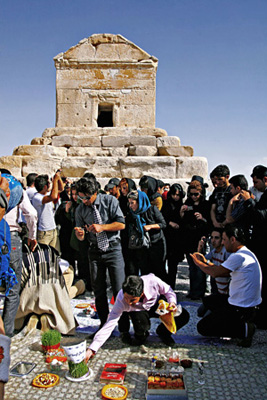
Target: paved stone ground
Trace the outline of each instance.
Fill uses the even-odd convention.
[[[191,317],[188,325],[180,330],[176,336],[174,349],[178,351],[181,358],[190,358],[194,361],[192,368],[185,370],[184,375],[187,388],[188,400],[267,400],[267,332],[258,330],[255,334],[252,347],[247,349],[237,347],[235,340],[222,340],[202,338],[198,334],[195,327],[198,319],[196,311],[198,304],[186,300],[185,296],[188,289],[188,267],[184,264],[179,266],[179,270],[177,282],[177,294],[178,298],[189,312]],[[21,333],[15,336],[12,341],[11,356],[11,366],[20,361],[31,361],[36,363],[35,369],[25,378],[11,377],[6,387],[6,400],[25,400],[66,399],[93,400],[101,398],[101,390],[104,385],[98,382],[104,363],[109,362],[127,363],[127,374],[124,384],[129,389],[128,399],[137,400],[146,400],[146,375],[151,366],[151,360],[154,355],[165,362],[165,369],[174,368],[167,360],[172,350],[161,343],[154,333],[158,322],[153,320],[150,336],[145,347],[132,347],[122,344],[116,331],[89,364],[93,375],[86,381],[78,383],[68,381],[65,377],[67,366],[59,372],[60,382],[58,386],[48,389],[38,389],[31,386],[32,379],[39,373],[48,371],[40,345],[40,330],[35,330],[26,336]],[[198,383],[198,360],[204,363],[205,382],[204,386]],[[79,332],[76,337],[86,339],[89,344],[88,334]],[[92,300],[88,293],[80,299]],[[91,323],[95,326],[99,322],[88,317]],[[70,339],[64,338],[66,342]]]

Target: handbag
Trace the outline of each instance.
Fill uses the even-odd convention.
[[[143,238],[142,235],[136,228],[133,224],[130,224],[129,227],[129,239],[128,248],[131,249],[149,248],[151,246],[151,242],[150,238],[149,233],[144,231]]]

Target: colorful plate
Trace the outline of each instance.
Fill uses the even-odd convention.
[[[128,389],[125,387],[121,385],[113,384],[109,384],[104,386],[101,392],[102,398],[108,400],[125,400],[127,397],[128,393]],[[123,390],[125,394],[119,397],[112,397],[109,392],[111,388],[112,389],[117,389],[115,388],[119,388]]]
[[[69,371],[66,372],[65,377],[67,379],[73,382],[80,382],[88,380],[91,376],[92,376],[93,372],[89,367],[89,371],[83,376],[79,378],[75,378],[70,375]]]

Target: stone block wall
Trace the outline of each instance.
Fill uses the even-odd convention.
[[[194,175],[201,175],[206,181],[208,172],[207,161],[204,157],[194,157],[193,147],[181,145],[179,137],[168,136],[166,131],[155,127],[155,109],[156,75],[158,60],[122,36],[110,34],[97,34],[83,40],[65,52],[57,55],[54,59],[56,70],[56,127],[45,129],[41,137],[35,137],[30,144],[16,147],[12,156],[0,157],[0,167],[9,169],[17,178],[22,178],[33,172],[40,174],[48,173],[51,177],[60,167],[66,177],[79,178],[86,172],[93,172],[103,184],[111,177],[128,177],[137,180],[144,174],[165,180],[171,183],[187,181]],[[100,127],[100,115],[107,118]]]
[[[139,129],[128,130],[128,134],[123,136],[124,129],[120,129],[116,136],[111,134],[117,130],[94,128],[90,136],[85,128],[77,128],[68,132],[68,128],[51,128],[45,130],[41,138],[34,138],[31,145],[22,145],[14,149],[12,156],[0,158],[0,166],[9,168],[16,177],[24,177],[31,172],[35,172],[39,174],[47,173],[52,176],[58,168],[62,169],[64,175],[75,178],[81,177],[84,173],[89,171],[93,173],[99,178],[126,177],[138,179],[145,174],[167,180],[189,179],[193,174],[202,175],[205,179],[207,176],[207,160],[202,157],[193,157],[193,148],[189,146],[181,146],[179,137],[167,137],[164,130],[151,129],[146,131],[147,135],[141,136]]]
[[[142,128],[155,126],[155,107],[156,73],[158,60],[147,53],[131,42],[119,35],[94,35],[79,42],[79,44],[60,54],[54,58],[56,70],[56,92],[57,96],[56,127],[89,127],[94,128],[98,127],[98,118],[101,106],[111,108],[113,127],[137,127]]]

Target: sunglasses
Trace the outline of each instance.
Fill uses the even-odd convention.
[[[78,197],[81,201],[86,200],[90,200],[93,195],[87,196],[82,196],[78,195]]]
[[[196,197],[200,196],[200,193],[190,193],[188,194],[192,197]]]

